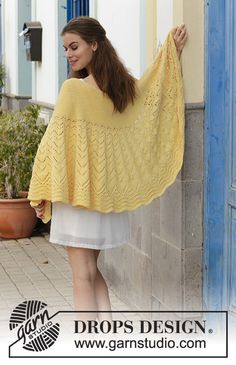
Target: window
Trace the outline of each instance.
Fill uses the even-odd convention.
[[[68,21],[73,18],[79,16],[89,16],[89,0],[67,0],[67,21]]]

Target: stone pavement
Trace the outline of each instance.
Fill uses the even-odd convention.
[[[9,324],[9,318],[13,309],[24,300],[41,300],[45,302],[50,310],[49,314],[62,310],[73,310],[73,301],[72,278],[71,270],[67,258],[67,253],[64,246],[50,243],[48,233],[33,236],[29,239],[7,240],[0,239],[0,333],[4,333]],[[132,310],[117,297],[108,282],[112,310]],[[125,318],[124,314],[119,314],[119,318]],[[129,319],[133,315],[129,313]]]

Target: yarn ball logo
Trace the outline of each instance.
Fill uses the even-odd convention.
[[[25,301],[20,304],[16,306],[11,315],[9,323],[10,330],[17,328],[17,332],[18,340],[23,340],[23,348],[27,350],[37,352],[46,350],[54,344],[58,338],[60,327],[59,323],[53,323],[49,316],[47,309],[43,309],[48,305],[42,301],[34,300],[28,300],[30,301]]]

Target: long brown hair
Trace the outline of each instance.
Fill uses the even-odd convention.
[[[71,33],[78,34],[83,40],[89,44],[92,44],[95,40],[98,44],[97,50],[93,54],[92,60],[90,65],[92,74],[99,88],[110,97],[114,105],[114,111],[122,112],[130,102],[134,103],[134,100],[137,95],[135,79],[129,72],[120,59],[116,51],[109,40],[106,36],[106,31],[96,19],[86,16],[82,16],[71,19],[62,30],[61,35],[62,36],[66,33]],[[71,77],[84,78],[88,76],[86,68],[78,71],[71,71]]]

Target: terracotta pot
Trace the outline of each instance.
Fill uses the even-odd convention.
[[[21,238],[26,238],[31,236],[37,221],[35,210],[30,206],[30,201],[26,198],[20,198],[16,199],[0,199],[0,237],[5,238],[10,238],[14,239]]]

